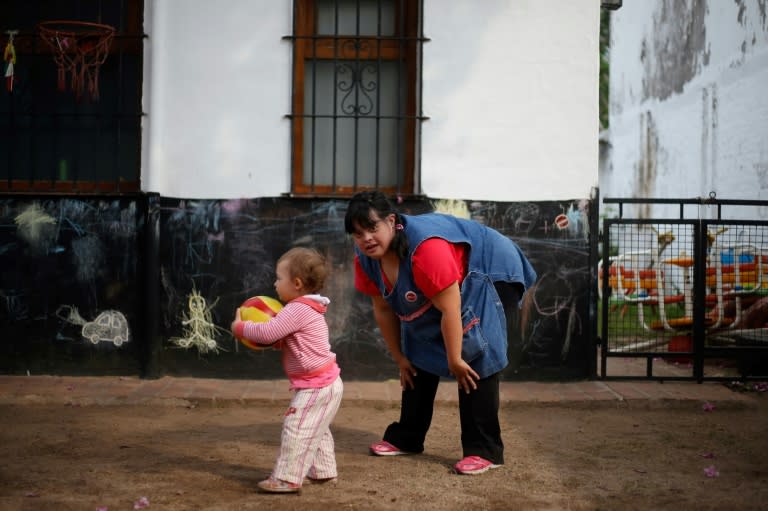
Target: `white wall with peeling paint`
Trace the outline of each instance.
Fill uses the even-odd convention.
[[[438,198],[506,201],[567,200],[588,197],[598,178],[598,74],[599,0],[482,0],[424,0],[425,44],[423,66],[423,111],[430,119],[422,124],[420,183],[424,194]],[[145,29],[149,36],[145,44],[144,128],[142,169],[142,189],[173,197],[196,198],[275,197],[290,191],[290,143],[291,41],[283,39],[292,29],[292,1],[286,0],[146,0]]]
[[[716,0],[650,0],[646,1],[625,1],[622,8],[612,13],[611,32],[610,129],[601,137],[606,141],[600,176],[601,197],[689,198],[709,196],[713,191],[719,199],[743,199],[768,200],[768,25],[766,0],[740,0],[727,2]],[[636,213],[656,216],[677,215],[673,207],[653,206]],[[759,219],[768,219],[768,208],[751,208],[749,214]],[[717,212],[705,210],[701,216],[712,216]],[[602,211],[610,213],[611,205],[603,205]]]

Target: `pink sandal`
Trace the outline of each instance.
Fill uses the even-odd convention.
[[[497,468],[501,466],[478,456],[467,456],[455,464],[454,467],[455,471],[459,474],[466,475],[475,475],[483,473],[490,469]]]
[[[301,488],[301,484],[292,483],[275,478],[270,476],[268,479],[261,481],[257,484],[259,491],[266,493],[300,493]]]
[[[410,453],[402,451],[387,441],[382,440],[371,444],[370,449],[371,454],[379,456],[390,456],[405,455]]]

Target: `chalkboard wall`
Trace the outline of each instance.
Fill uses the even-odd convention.
[[[141,252],[146,199],[106,197],[97,199],[61,198],[0,198],[0,369],[3,373],[58,374],[135,374],[141,372],[142,317]]]
[[[48,198],[10,197],[0,200],[0,373],[162,376],[166,375],[258,379],[283,378],[278,351],[251,351],[235,341],[227,331],[236,307],[250,295],[274,295],[274,262],[288,248],[299,245],[315,247],[326,256],[333,270],[323,293],[332,299],[327,315],[332,345],[347,380],[383,380],[397,376],[373,320],[369,299],[353,289],[353,247],[342,226],[347,202],[338,200],[283,198],[228,200],[195,200],[141,195],[109,198]],[[466,203],[472,217],[514,239],[528,256],[540,278],[528,295],[520,316],[520,329],[510,341],[510,365],[504,373],[506,379],[567,379],[588,377],[594,360],[590,316],[589,201],[518,203],[477,202]],[[433,201],[405,200],[399,207],[403,213],[416,214],[433,210]]]

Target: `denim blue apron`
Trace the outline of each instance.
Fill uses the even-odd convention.
[[[412,256],[423,240],[437,237],[452,243],[463,243],[469,246],[467,273],[460,287],[462,323],[464,332],[462,344],[462,357],[483,379],[498,372],[507,366],[507,332],[503,306],[494,286],[494,282],[520,283],[526,290],[536,281],[536,273],[517,245],[500,233],[477,222],[437,213],[430,213],[416,216],[401,215],[409,246],[408,256],[400,263],[397,281],[390,292],[386,291],[379,261],[369,258],[356,249],[362,269],[377,286],[388,303],[400,320],[401,330],[401,350],[414,366],[436,375],[450,377],[445,346],[440,327],[441,314],[415,284],[412,269]]]

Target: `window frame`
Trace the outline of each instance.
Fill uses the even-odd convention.
[[[395,0],[394,36],[324,35],[318,35],[316,0],[294,0],[293,67],[293,83],[291,125],[291,194],[298,195],[348,196],[358,191],[375,188],[390,194],[415,194],[417,158],[417,134],[418,122],[423,118],[418,112],[419,107],[420,79],[418,65],[422,41],[420,20],[421,0]],[[365,186],[355,183],[336,183],[334,169],[334,184],[322,185],[304,181],[304,119],[313,115],[305,112],[305,59],[335,61],[381,60],[394,61],[401,59],[404,64],[406,89],[405,112],[401,119],[404,144],[398,164],[403,176],[395,186]],[[342,56],[344,46],[351,43],[357,48],[354,57]]]

